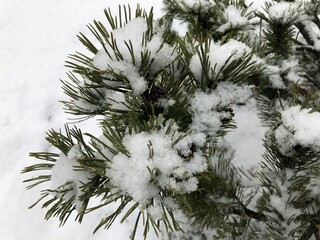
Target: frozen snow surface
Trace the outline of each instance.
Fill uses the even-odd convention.
[[[113,12],[118,12],[118,4],[131,4],[132,9],[138,1],[132,0],[111,1],[95,0],[53,0],[49,1],[37,0],[30,1],[16,0],[0,0],[0,6],[0,105],[1,109],[0,128],[1,137],[0,142],[1,179],[0,202],[0,238],[8,240],[63,240],[67,239],[82,240],[118,240],[127,239],[134,226],[133,220],[120,224],[115,223],[109,230],[99,230],[96,234],[92,235],[93,230],[103,216],[110,214],[114,209],[104,208],[86,216],[81,225],[73,221],[74,215],[70,217],[65,226],[58,228],[59,223],[57,219],[43,220],[46,211],[37,207],[31,210],[26,209],[37,200],[41,189],[25,190],[25,185],[21,182],[30,176],[20,174],[21,170],[35,161],[27,156],[30,151],[51,151],[50,147],[44,139],[46,131],[51,128],[56,129],[62,128],[68,116],[63,113],[62,106],[58,101],[65,99],[61,89],[59,79],[66,79],[64,64],[68,54],[78,51],[82,52],[87,50],[78,42],[76,35],[80,31],[87,35],[91,35],[85,25],[95,19],[106,22],[103,15],[103,8],[110,7]],[[238,128],[230,133],[227,138],[236,150],[236,157],[233,161],[238,165],[246,164],[255,167],[261,159],[262,148],[260,139],[263,135],[253,102],[249,101],[243,106],[236,107],[235,111]],[[141,6],[148,10],[153,4],[156,17],[161,15],[161,1],[140,1]],[[90,120],[79,127],[98,136],[102,134],[97,130],[95,120]],[[247,51],[245,46],[239,45],[240,50],[226,49],[236,57]],[[54,182],[46,187],[53,189],[67,179],[53,178]],[[71,161],[78,153],[76,148],[67,155],[60,155],[61,159],[67,158]],[[57,171],[63,169],[65,175],[73,174],[69,166],[56,166]],[[162,52],[156,53],[170,58],[170,49],[162,45]],[[212,56],[212,61],[216,63],[219,69],[223,63]],[[155,71],[164,64],[159,60],[155,66]],[[134,87],[137,91],[143,91],[143,81],[141,85]],[[196,4],[206,6],[205,0],[198,0]],[[79,181],[86,181],[86,176],[77,176]],[[148,44],[159,44],[156,38]],[[157,239],[154,235],[150,234],[148,239]],[[142,140],[152,140],[152,136],[148,136]],[[248,148],[256,150],[253,154]],[[201,171],[198,169],[193,169],[189,171]],[[184,166],[189,169],[195,166]],[[133,69],[127,68],[124,70],[129,71]],[[186,1],[190,4],[194,1]],[[168,140],[164,139],[163,144]]]

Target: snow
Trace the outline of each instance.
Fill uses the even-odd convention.
[[[242,13],[243,9],[238,8],[236,5],[231,5],[227,6],[223,14],[223,16],[227,21],[218,28],[217,31],[222,32],[224,32],[228,30],[229,29],[245,25],[249,23],[249,19],[245,16],[244,17]]]
[[[267,129],[262,127],[261,126],[261,122],[258,116],[256,107],[256,103],[254,99],[249,99],[245,105],[234,106],[235,119],[237,128],[228,133],[225,138],[231,145],[235,150],[234,157],[232,161],[235,165],[239,167],[243,166],[248,169],[257,168],[258,165],[262,160],[261,152],[262,154],[264,150],[262,140]],[[255,149],[255,151],[251,151],[251,149]]]
[[[263,10],[263,7],[264,9],[266,3],[270,3],[273,1],[271,0],[245,0],[245,3],[249,6],[250,4],[250,8],[254,10],[259,10],[259,11]]]
[[[281,2],[273,4],[268,10],[268,13],[271,18],[279,20],[284,23],[285,23],[292,20],[293,19],[298,18],[300,13],[299,9],[299,5],[298,3],[282,2]]]
[[[207,54],[209,58],[210,66],[212,70],[212,76],[215,77],[226,64],[226,62],[230,63],[243,57],[251,52],[251,49],[243,43],[232,39],[226,43],[221,45],[218,43],[210,42],[210,50]],[[201,56],[195,54],[191,59],[190,64],[190,68],[196,79],[200,82],[202,72],[201,69]]]
[[[150,52],[150,61],[151,65],[150,70],[151,74],[153,74],[172,63],[176,56],[173,52],[173,48],[167,44],[162,42],[162,36],[163,30],[159,27],[155,26],[156,30],[154,35],[148,42],[143,44],[144,39],[148,29],[147,20],[141,16],[130,21],[123,27],[112,31],[113,38],[114,38],[118,48],[119,53],[122,55],[123,59],[118,59],[117,54],[114,52],[109,44],[105,44],[105,47],[100,50],[93,59],[93,63],[95,67],[101,70],[111,70],[117,74],[125,76],[129,82],[134,94],[138,95],[142,93],[146,90],[147,82],[139,73],[139,69],[142,59],[142,54],[146,52]],[[131,41],[133,52],[133,56],[125,43],[129,44]]]
[[[147,133],[145,132],[124,136],[123,143],[130,154],[120,153],[114,156],[110,164],[106,170],[106,175],[110,178],[111,184],[120,189],[132,197],[134,201],[139,202],[142,206],[146,206],[153,199],[161,199],[159,189],[163,190],[167,189],[178,192],[187,193],[197,190],[198,180],[192,175],[207,170],[206,159],[195,151],[192,161],[185,160],[184,157],[179,155],[179,150],[189,148],[194,139],[203,145],[205,141],[205,135],[201,134],[189,135],[189,139],[184,141],[185,147],[181,142],[178,146],[174,144],[184,133],[177,134],[176,128],[171,135],[166,134],[173,125],[168,125],[156,132]]]
[[[121,93],[114,91],[110,90],[106,90],[106,92],[105,97],[106,95],[105,103],[110,106],[110,109],[125,110],[127,110],[128,109],[126,105],[125,104],[125,95]]]
[[[314,46],[313,46],[318,52],[320,49],[320,34],[319,30],[312,21],[311,21],[307,19],[304,21],[302,21],[302,23],[309,36],[314,43]]]
[[[295,229],[299,227],[299,222],[295,220],[296,217],[301,215],[302,211],[291,206],[293,205],[287,203],[290,203],[292,198],[293,198],[292,194],[290,194],[288,190],[290,186],[290,182],[281,182],[277,180],[276,179],[277,185],[281,193],[280,195],[274,194],[270,195],[270,206],[272,206],[283,218],[285,220],[280,222],[280,223],[282,227],[282,236],[287,236],[289,239],[290,233],[290,232],[295,230]],[[293,173],[291,170],[287,170],[285,174],[287,175],[289,180],[293,175]],[[271,216],[277,218],[276,214],[272,213]]]
[[[269,80],[271,84],[272,87],[278,89],[285,89],[286,87],[281,76],[280,77],[281,69],[277,66],[271,65],[267,65],[264,71],[269,75]]]
[[[301,109],[301,106],[294,106],[284,110],[281,114],[281,118],[283,123],[275,130],[275,136],[277,141],[280,146],[280,150],[283,154],[291,156],[292,152],[292,148],[297,145],[300,145],[304,147],[308,147],[312,148],[316,152],[318,152],[320,147],[320,112],[312,112],[312,109]]]
[[[188,8],[192,8],[196,10],[197,11],[206,12],[211,7],[213,3],[208,2],[210,1],[204,0],[178,0],[177,2],[181,7],[181,8],[186,10],[186,12]]]
[[[273,65],[267,64],[263,65],[265,66],[264,73],[269,76],[269,81],[272,87],[276,89],[285,89],[286,87],[284,80],[285,78],[288,82],[295,83],[301,83],[305,81],[305,80],[302,76],[301,68],[299,65],[299,60],[295,59],[284,59],[286,60],[282,60],[280,65],[281,67]]]
[[[59,159],[55,163],[52,170],[51,177],[51,185],[50,190],[52,190],[54,195],[62,198],[67,201],[75,197],[75,202],[77,210],[81,212],[82,203],[78,200],[81,195],[81,188],[84,184],[89,183],[94,176],[91,172],[80,170],[81,166],[77,160],[81,159],[86,156],[81,152],[81,145],[76,144],[68,152],[67,157],[64,153],[60,153]],[[66,194],[63,194],[65,190],[69,190]],[[62,186],[68,184],[66,187]]]
[[[281,71],[284,73],[286,73],[286,78],[290,81],[294,83],[296,83],[300,82],[300,83],[304,81],[304,78],[300,77],[299,74],[299,60],[295,60],[291,59],[293,60],[286,60],[282,61],[281,67]]]
[[[190,103],[193,116],[192,122],[190,127],[195,130],[199,132],[204,132],[212,136],[214,136],[221,126],[224,119],[232,119],[232,114],[227,108],[236,103],[243,103],[251,96],[251,92],[249,86],[239,86],[229,83],[223,82],[218,84],[217,88],[210,93],[206,93],[201,91],[197,91],[192,98]],[[220,111],[217,111],[216,108],[221,109]]]

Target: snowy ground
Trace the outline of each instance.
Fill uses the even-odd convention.
[[[101,239],[119,240],[127,239],[133,226],[129,223],[116,224],[108,231],[99,231],[94,237],[91,232],[105,212],[101,211],[94,215],[88,215],[81,226],[70,219],[64,227],[58,228],[58,219],[43,220],[45,211],[37,208],[30,210],[26,209],[40,196],[38,190],[25,191],[25,185],[21,182],[27,177],[20,174],[22,168],[32,163],[32,159],[27,156],[30,151],[43,151],[48,149],[48,144],[44,141],[45,133],[50,128],[58,129],[62,127],[68,116],[63,113],[62,106],[58,101],[64,98],[59,80],[66,78],[64,65],[67,55],[77,50],[83,50],[77,39],[76,34],[80,31],[88,35],[85,25],[94,19],[103,19],[103,9],[109,6],[116,11],[118,4],[126,4],[130,2],[131,6],[135,6],[137,1],[123,0],[119,1],[85,0],[34,0],[30,1],[18,0],[0,0],[0,107],[1,111],[0,126],[0,159],[1,163],[0,172],[0,207],[0,238],[8,240],[59,240],[72,239],[76,240]],[[229,137],[240,156],[235,159],[237,164],[255,165],[261,158],[258,154],[262,152],[261,139],[264,130],[260,128],[253,104],[249,104],[242,110],[236,110],[236,118],[240,128],[233,131]],[[151,2],[155,8],[155,15],[159,17],[161,10],[161,0]],[[82,126],[88,131],[96,131],[94,122]],[[143,7],[150,8],[151,1],[139,1]],[[248,148],[257,150],[249,153]]]

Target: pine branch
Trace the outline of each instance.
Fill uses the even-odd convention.
[[[139,7],[133,13],[129,6],[120,7],[115,17],[109,8],[104,11],[108,26],[96,20],[87,25],[98,46],[88,37],[79,32],[78,39],[89,51],[88,55],[77,52],[69,56],[66,66],[71,69],[67,81],[62,81],[63,89],[69,100],[63,101],[65,111],[83,120],[100,114],[99,125],[103,132],[101,137],[65,125],[65,132],[49,130],[46,140],[60,153],[37,152],[29,154],[42,162],[25,168],[22,172],[42,172],[37,176],[24,180],[31,188],[51,181],[53,187],[43,190],[40,198],[32,207],[43,201],[42,207],[49,209],[45,218],[58,217],[62,226],[74,211],[79,211],[76,218],[80,223],[86,214],[113,203],[117,203],[117,209],[101,220],[94,232],[103,227],[108,228],[118,219],[122,222],[132,216],[136,217],[131,239],[136,238],[137,230],[141,224],[144,240],[150,228],[160,237],[160,232],[183,231],[182,221],[188,226],[191,221],[197,229],[189,234],[199,234],[205,227],[215,231],[215,238],[250,239],[283,239],[293,237],[306,240],[312,237],[319,238],[319,210],[318,195],[310,190],[317,183],[319,155],[313,145],[294,144],[287,155],[276,137],[276,130],[282,125],[294,137],[295,131],[286,127],[282,117],[282,112],[293,105],[301,105],[301,109],[309,108],[315,111],[319,108],[318,93],[320,86],[316,81],[319,52],[313,48],[314,43],[303,22],[296,23],[298,16],[292,12],[277,18],[267,12],[254,15],[244,1],[191,1],[165,0],[167,15],[158,22],[154,21],[152,10],[148,13]],[[232,159],[234,152],[223,138],[229,130],[236,127],[232,105],[238,103],[248,89],[243,84],[254,84],[259,115],[269,129],[264,140],[265,151],[260,173],[249,175],[261,184],[247,186],[241,178],[247,173],[233,166]],[[173,18],[188,22],[189,32],[184,37],[171,30]],[[63,165],[74,178],[59,179],[59,186],[55,187],[58,171]],[[300,31],[307,44],[294,40],[295,26]],[[256,40],[257,34],[246,30],[259,30],[264,33],[265,42]],[[235,11],[244,22],[237,24],[228,14]],[[100,203],[89,208],[88,202],[94,197],[100,198]],[[181,220],[175,210],[182,210],[188,219]],[[263,70],[268,67],[278,83],[273,84],[270,74]],[[134,26],[133,21],[141,23],[142,31]],[[151,191],[144,196],[136,190]],[[319,18],[315,15],[314,22],[319,27]],[[254,17],[259,17],[261,21],[259,27]],[[189,239],[187,231],[181,239]],[[276,2],[265,5],[267,10]],[[281,85],[280,89],[276,89],[275,84]]]
[[[308,227],[304,233],[299,239],[300,240],[309,240],[314,234],[315,239],[318,240],[320,239],[320,227],[319,229],[320,220],[318,216],[317,218],[317,219],[311,221]],[[318,211],[316,215],[319,216],[320,215],[320,211]]]
[[[297,27],[304,38],[309,45],[314,46],[314,42],[312,38],[310,36],[303,23],[302,22],[298,22],[294,25]]]

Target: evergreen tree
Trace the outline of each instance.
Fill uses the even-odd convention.
[[[136,234],[138,226],[143,226],[143,237],[147,238],[148,231],[152,229],[164,239],[320,239],[320,106],[319,102],[320,74],[320,34],[320,3],[315,0],[306,2],[294,1],[268,1],[260,12],[242,0],[164,0],[166,14],[160,19],[154,20],[152,11],[146,12],[138,6],[134,12],[129,6],[120,7],[116,17],[108,9],[104,11],[108,25],[95,21],[88,26],[99,46],[80,32],[78,38],[91,53],[87,55],[78,52],[70,56],[66,66],[70,68],[67,81],[62,81],[63,89],[69,100],[63,102],[66,112],[83,121],[99,115],[99,125],[103,132],[102,136],[96,136],[66,124],[64,132],[49,130],[46,140],[58,150],[54,152],[38,152],[29,154],[43,162],[25,168],[23,172],[41,172],[38,176],[26,180],[31,188],[43,183],[50,187],[41,192],[41,198],[32,207],[42,202],[42,207],[48,208],[45,218],[58,217],[63,226],[72,212],[76,211],[79,222],[90,212],[113,203],[119,207],[108,216],[102,219],[94,231],[102,227],[109,228],[117,218],[123,223],[130,215],[137,217],[130,239],[142,238]],[[253,170],[242,169],[233,165],[232,159],[235,152],[224,137],[236,127],[233,109],[235,105],[244,104],[251,98],[255,98],[263,126],[268,128],[264,138],[265,151],[261,168]],[[187,23],[187,34],[180,34],[172,28],[173,20]],[[98,198],[101,203],[95,206],[88,205],[91,198]]]

